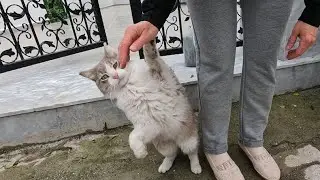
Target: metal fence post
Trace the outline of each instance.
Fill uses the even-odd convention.
[[[100,8],[98,1],[99,0],[91,0],[94,11],[96,21],[98,30],[100,34],[101,41],[106,42],[108,45],[108,42],[105,29],[104,26],[104,25],[101,13]]]
[[[142,19],[142,10],[141,1],[139,0],[130,0],[131,13],[132,13],[133,22],[136,23],[140,22]],[[139,55],[140,59],[143,59],[144,57],[143,53],[143,49],[139,50]]]

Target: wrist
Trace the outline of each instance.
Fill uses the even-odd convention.
[[[318,28],[320,24],[320,18],[319,9],[316,7],[311,6],[307,6],[304,10],[299,18],[299,20],[312,26]]]

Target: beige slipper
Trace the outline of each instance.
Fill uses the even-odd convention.
[[[224,153],[219,155],[205,154],[208,161],[212,169],[217,180],[245,180],[239,168],[227,153]]]
[[[254,168],[264,179],[269,180],[279,180],[281,175],[281,173],[279,167],[273,158],[264,147],[251,148],[243,146],[244,145],[239,144],[239,145],[251,161],[254,167]]]

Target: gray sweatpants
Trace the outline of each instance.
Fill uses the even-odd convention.
[[[232,85],[234,65],[236,45],[236,0],[188,0],[188,6],[190,11],[199,50],[198,71],[200,103],[200,116],[202,127],[203,142],[205,152],[215,154],[225,153],[228,149],[227,141],[231,109],[232,91]],[[241,0],[244,34],[244,62],[242,75],[241,92],[240,132],[239,141],[246,146],[251,147],[258,147],[263,145],[263,136],[267,123],[275,87],[275,74],[277,62],[277,55],[281,40],[290,11],[292,4],[292,0]]]

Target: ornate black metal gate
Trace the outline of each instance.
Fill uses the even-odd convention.
[[[100,10],[98,0],[20,0],[20,4],[13,4],[8,1],[0,1],[0,73],[46,61],[81,52],[87,50],[103,46],[103,43],[107,41]]]
[[[183,29],[187,28],[191,25],[190,18],[186,5],[179,0],[177,1],[170,15],[156,38],[157,45],[162,56],[166,55],[179,54],[183,53]],[[141,21],[142,17],[141,0],[130,0],[132,15],[134,23]],[[243,42],[242,37],[243,30],[242,29],[241,13],[240,4],[240,0],[237,0],[238,7],[237,18],[238,27],[237,36],[237,47],[242,46]],[[141,49],[139,53],[141,59],[143,57],[143,53]]]

